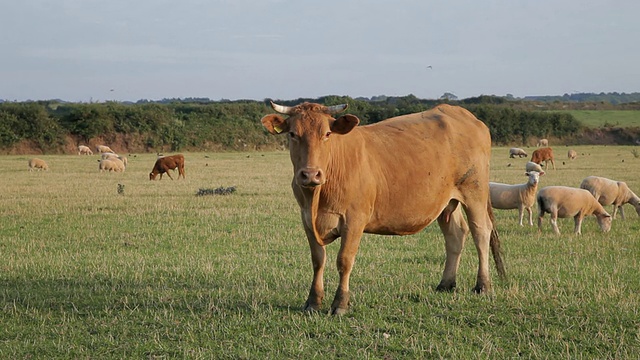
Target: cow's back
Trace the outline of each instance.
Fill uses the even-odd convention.
[[[407,233],[416,232],[433,221],[442,211],[452,198],[464,202],[488,198],[489,165],[491,150],[490,134],[486,126],[465,109],[441,104],[432,110],[393,118],[378,123],[357,128],[349,136],[357,137],[359,141],[350,141],[354,148],[344,153],[352,154],[346,159],[346,169],[351,177],[349,185],[364,191],[369,188],[374,194],[359,194],[364,197],[371,196],[375,198],[370,224],[367,231],[385,233],[406,233],[401,231],[395,232],[394,227],[408,229]],[[432,204],[426,209],[424,204]]]

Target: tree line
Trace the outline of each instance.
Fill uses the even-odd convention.
[[[88,144],[93,139],[115,139],[119,134],[135,139],[142,149],[129,149],[129,151],[186,150],[242,150],[284,148],[286,144],[286,137],[271,136],[263,128],[259,120],[266,114],[272,112],[267,98],[263,101],[242,100],[236,101],[192,101],[176,100],[165,103],[148,102],[134,103],[107,102],[103,103],[67,103],[56,101],[9,102],[0,103],[0,149],[7,150],[26,140],[44,153],[60,153],[71,138],[78,144]],[[569,113],[527,110],[504,98],[492,96],[483,96],[456,101],[446,99],[426,100],[409,95],[401,97],[377,97],[375,101],[343,96],[327,96],[313,99],[277,100],[280,104],[293,106],[304,101],[318,102],[326,105],[349,104],[347,112],[358,116],[363,124],[372,124],[391,117],[428,110],[440,103],[448,103],[465,107],[488,125],[495,145],[518,143],[527,143],[530,138],[552,136],[560,138],[573,136],[580,130],[580,123]]]

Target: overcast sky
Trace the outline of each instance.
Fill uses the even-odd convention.
[[[0,4],[0,98],[13,101],[58,99],[86,102],[93,101],[204,97],[212,99],[291,99],[329,95],[364,96],[412,94],[420,98],[438,98],[447,91],[463,98],[481,95],[559,95],[578,92],[640,92],[640,1],[636,0],[436,0],[357,1],[353,0],[37,0],[3,0]]]

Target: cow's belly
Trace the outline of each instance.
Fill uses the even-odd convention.
[[[433,222],[440,214],[444,205],[440,207],[433,207],[429,209],[419,209],[404,211],[401,209],[394,209],[397,211],[389,212],[384,214],[374,213],[370,221],[365,228],[364,232],[385,235],[407,235],[417,233]]]

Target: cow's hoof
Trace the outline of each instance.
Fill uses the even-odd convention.
[[[340,316],[346,314],[348,310],[349,309],[343,308],[332,308],[331,314],[334,315]]]
[[[307,302],[302,310],[308,313],[314,313],[320,311],[320,305],[318,304],[311,304]]]
[[[441,282],[436,288],[436,291],[441,292],[451,292],[455,290],[456,286],[456,282],[449,283],[449,284]]]
[[[473,291],[474,293],[479,294],[487,293],[488,291],[488,286],[484,285],[477,284],[474,288]]]

